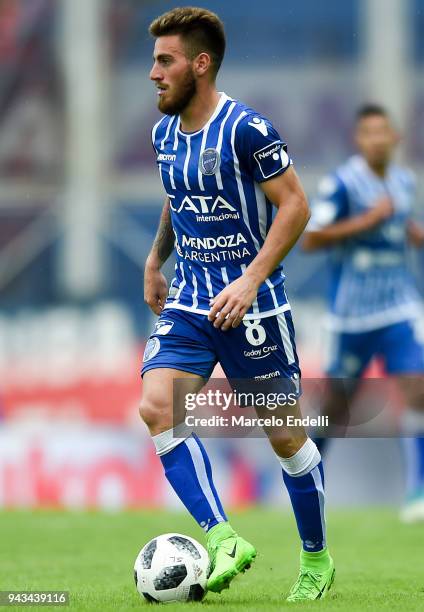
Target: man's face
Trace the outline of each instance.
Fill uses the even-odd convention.
[[[158,89],[158,107],[161,112],[165,114],[173,115],[181,113],[188,105],[196,93],[197,89],[197,84],[191,61],[187,58],[182,40],[179,35],[174,35],[170,36],[164,36],[156,39],[154,54],[154,64],[150,73],[150,79],[154,81]]]
[[[356,127],[355,137],[356,143],[360,151],[367,161],[372,165],[386,165],[390,161],[395,147],[398,141],[398,136],[390,122],[389,118],[378,114],[365,117],[359,120]]]

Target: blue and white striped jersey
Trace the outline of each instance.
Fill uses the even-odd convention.
[[[337,331],[357,333],[379,328],[415,317],[418,312],[420,299],[407,264],[407,224],[411,214],[415,193],[415,181],[412,172],[393,164],[388,169],[384,180],[374,173],[363,157],[357,155],[352,157],[333,174],[321,180],[318,197],[312,201],[312,215],[307,231],[317,230],[342,219],[360,214],[372,207],[384,196],[390,196],[394,209],[393,216],[372,230],[344,241],[331,249],[332,275],[330,302],[330,326]]]
[[[286,146],[269,121],[256,112],[222,93],[214,114],[202,129],[194,133],[181,132],[179,116],[165,116],[153,127],[152,138],[162,182],[170,203],[172,223],[175,235],[176,266],[165,308],[174,308],[208,315],[210,299],[218,294],[227,285],[242,275],[263,244],[272,222],[272,206],[259,187],[260,183],[285,172],[291,163],[286,151]],[[285,294],[283,270],[281,264],[259,289],[257,297],[245,318],[252,319],[273,315],[290,308]]]

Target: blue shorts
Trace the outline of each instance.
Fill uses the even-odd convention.
[[[254,320],[245,320],[236,328],[225,331],[214,328],[207,316],[175,309],[166,309],[161,315],[146,345],[143,361],[142,375],[149,370],[157,368],[171,368],[199,375],[208,380],[217,362],[220,363],[227,378],[264,380],[281,378],[300,379],[300,370],[296,351],[294,327],[290,311],[283,312],[277,315]]]
[[[385,327],[362,333],[342,333],[334,334],[331,349],[331,359],[327,374],[333,377],[360,377],[374,357],[381,358],[388,374],[418,374],[424,372],[424,346],[415,336],[413,323],[408,320]]]

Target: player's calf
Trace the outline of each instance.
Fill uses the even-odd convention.
[[[296,452],[289,456],[279,456],[283,472],[283,478],[289,494],[295,516],[302,545],[301,558],[301,566],[298,578],[291,590],[287,600],[292,601],[310,600],[323,598],[332,585],[335,573],[333,561],[329,553],[326,543],[324,476],[323,468],[320,454],[315,444],[311,439],[307,438]]]

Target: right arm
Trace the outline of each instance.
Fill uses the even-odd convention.
[[[424,225],[420,224],[415,221],[411,220],[407,227],[407,233],[410,244],[417,248],[424,248]]]
[[[318,197],[312,201],[312,216],[303,237],[302,246],[306,252],[329,247],[372,229],[390,217],[394,213],[391,201],[387,196],[380,199],[368,210],[361,214],[351,216],[348,191],[343,181],[338,176],[329,176],[321,181],[318,192]]]
[[[390,217],[393,213],[393,208],[390,200],[387,196],[377,202],[373,208],[366,212],[359,215],[338,221],[330,224],[325,227],[315,230],[306,231],[303,239],[302,246],[305,251],[311,251],[328,247],[352,237],[372,229]]]
[[[168,291],[167,282],[161,271],[161,268],[171,254],[174,248],[174,235],[171,221],[169,199],[166,199],[161,216],[157,233],[151,250],[146,261],[144,275],[144,299],[155,314],[160,315],[164,305]]]

